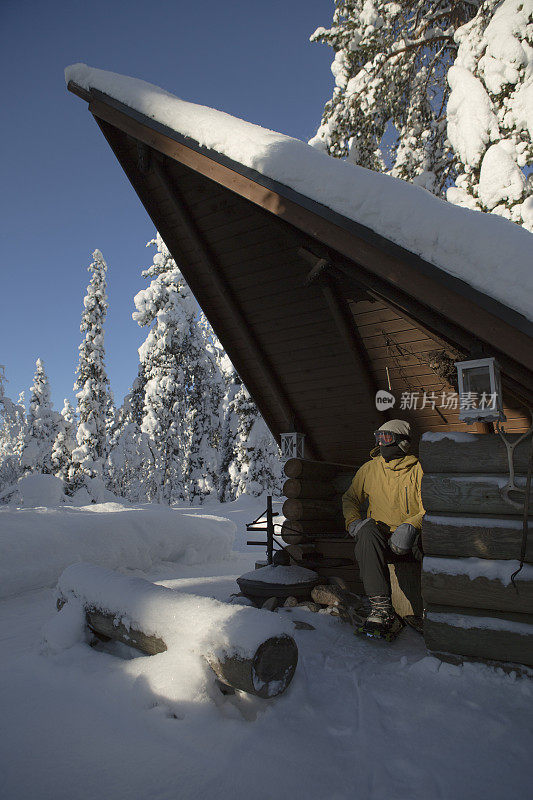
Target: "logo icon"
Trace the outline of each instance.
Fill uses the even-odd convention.
[[[377,390],[375,398],[375,403],[376,407],[379,411],[383,411],[393,407],[396,401],[395,397],[390,393],[384,390]]]

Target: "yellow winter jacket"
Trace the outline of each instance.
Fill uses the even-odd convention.
[[[370,454],[372,458],[358,470],[349,488],[343,496],[342,505],[347,529],[352,522],[363,517],[361,508],[368,499],[368,510],[366,516],[385,523],[393,530],[402,523],[410,523],[420,530],[424,513],[421,495],[422,468],[416,456],[408,454],[399,458],[386,462],[379,453],[379,448],[374,448]]]

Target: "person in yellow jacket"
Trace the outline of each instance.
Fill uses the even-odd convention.
[[[401,420],[389,420],[375,432],[376,446],[370,453],[371,459],[358,470],[347,492],[343,495],[342,502],[347,531],[355,540],[355,557],[358,563],[362,580],[371,604],[371,611],[365,625],[366,632],[382,636],[392,625],[396,618],[392,607],[390,578],[387,563],[387,550],[400,555],[414,553],[415,557],[421,558],[419,542],[424,510],[421,497],[422,468],[417,458],[409,453],[411,434],[409,422]],[[366,503],[368,507],[364,514]]]

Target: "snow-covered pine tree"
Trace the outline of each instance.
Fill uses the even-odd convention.
[[[218,360],[219,368],[224,384],[224,392],[221,407],[221,427],[218,464],[219,479],[218,488],[218,498],[220,502],[227,502],[235,499],[235,487],[230,475],[230,466],[236,457],[236,447],[239,418],[236,408],[235,401],[242,384],[229,358],[221,348]]]
[[[459,45],[457,56],[448,74],[448,81],[452,89],[447,108],[448,134],[460,165],[455,186],[448,189],[447,199],[459,205],[501,215],[533,231],[533,183],[525,175],[533,166],[533,0],[484,0],[475,18],[456,32],[455,38]]]
[[[480,0],[453,2],[446,0],[404,0],[400,3],[387,0],[335,0],[333,23],[331,29],[318,28],[310,40],[330,45],[336,54],[331,68],[335,79],[334,95],[326,104],[321,124],[310,144],[331,154],[376,171],[385,172],[422,186],[440,196],[455,177],[453,153],[447,140],[444,110],[447,98],[446,72],[458,49],[453,37],[454,31],[474,16]]]
[[[230,484],[225,488],[229,499],[234,499],[243,494],[258,496],[265,492],[273,495],[281,492],[281,464],[279,450],[275,441],[259,413],[257,407],[242,383],[232,403],[234,412],[238,417],[237,433],[235,438],[233,458],[229,466]]]
[[[54,470],[51,458],[53,446],[57,435],[61,428],[62,417],[57,413],[53,411],[50,396],[50,390],[48,378],[45,372],[43,361],[39,358],[36,363],[36,367],[33,384],[30,389],[31,393],[24,444],[21,456],[21,463],[25,472],[32,473],[53,474]]]
[[[110,434],[109,443],[109,452],[106,465],[107,484],[113,493],[134,502],[146,500],[146,480],[152,471],[151,466],[154,460],[147,434],[142,432],[137,418],[136,399],[133,389],[124,399],[123,405],[116,413],[114,426]]]
[[[219,370],[212,340],[205,341],[205,320],[203,329],[197,316],[191,323],[188,339],[187,358],[188,375],[187,392],[188,406],[185,421],[186,441],[184,467],[184,484],[187,498],[192,502],[202,503],[207,496],[217,496],[219,475],[218,466],[218,453],[221,431],[220,408],[223,395],[223,380]]]
[[[14,484],[22,474],[21,455],[24,445],[26,426],[26,413],[23,392],[16,403],[5,395],[5,385],[6,380],[4,366],[0,364],[0,494],[8,487]]]
[[[69,474],[69,480],[73,489],[85,486],[91,495],[91,479],[97,479],[100,487],[103,474],[103,467],[107,449],[106,434],[106,415],[109,404],[109,381],[105,369],[104,324],[107,310],[106,281],[107,265],[100,251],[96,249],[93,253],[93,260],[88,268],[91,276],[84,302],[80,331],[85,333],[85,337],[79,348],[79,361],[74,389],[77,400],[78,425],[76,437],[77,446],[72,453],[72,464]]]
[[[216,462],[214,448],[218,423],[217,374],[198,323],[199,309],[180,271],[159,234],[148,245],[156,245],[153,263],[142,275],[153,279],[149,286],[137,294],[134,300],[137,310],[132,317],[142,326],[152,325],[144,344],[139,348],[142,379],[144,383],[144,399],[141,429],[150,438],[154,456],[154,466],[147,490],[150,499],[171,503],[178,500],[202,498],[211,490],[216,479]]]
[[[68,488],[68,478],[72,460],[72,453],[76,445],[76,424],[75,411],[69,400],[65,398],[63,407],[61,411],[60,429],[55,439],[52,450],[51,459],[54,474],[62,479]]]

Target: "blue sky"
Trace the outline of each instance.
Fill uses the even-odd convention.
[[[146,283],[139,272],[152,261],[145,244],[154,234],[153,226],[83,102],[66,91],[63,67],[77,62],[145,79],[191,101],[207,105],[304,140],[314,134],[333,85],[330,48],[307,41],[317,26],[331,24],[334,0],[248,0],[241,2],[166,0],[0,0],[0,66],[3,79],[0,124],[3,135],[0,207],[1,263],[0,304],[0,363],[6,367],[7,394],[14,398],[31,385],[36,359],[41,356],[49,375],[55,407],[60,410],[64,396],[71,398],[80,336],[79,325],[92,251],[99,247],[108,263],[109,309],[106,328],[107,369],[118,404],[137,373],[137,348],[147,334],[132,321],[133,297]]]

